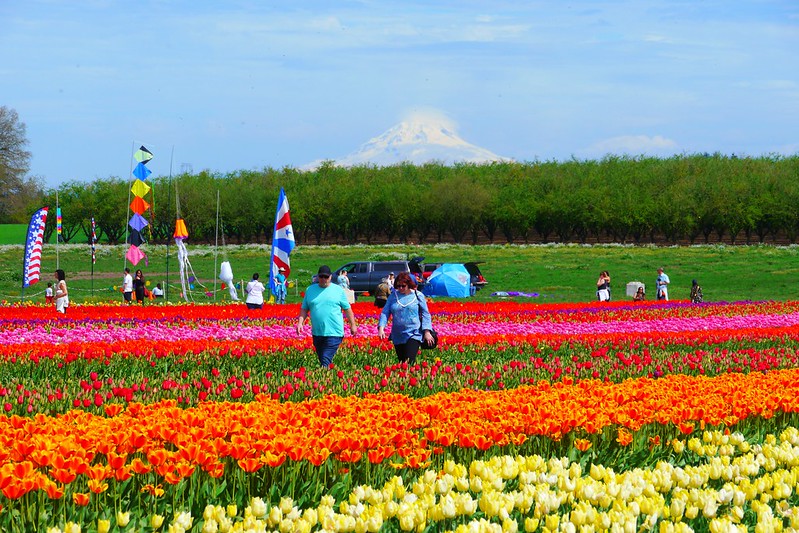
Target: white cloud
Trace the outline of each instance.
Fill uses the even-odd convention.
[[[417,106],[405,110],[400,121],[412,124],[427,124],[434,125],[445,128],[453,132],[457,132],[457,123],[443,111],[437,108],[422,106]]]

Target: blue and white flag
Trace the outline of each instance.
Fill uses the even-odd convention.
[[[290,272],[290,254],[295,246],[295,242],[292,224],[290,218],[289,205],[283,188],[281,187],[277,207],[272,245],[272,253],[270,265],[270,276],[269,287],[273,294],[276,292],[275,279],[278,274],[280,268],[284,268],[284,274],[288,279]]]
[[[43,207],[34,213],[31,218],[27,234],[23,262],[23,288],[33,285],[39,281],[40,275],[42,254],[43,236],[49,207]]]

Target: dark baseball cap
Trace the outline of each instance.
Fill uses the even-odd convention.
[[[321,265],[319,269],[317,275],[325,275],[330,276],[333,274],[332,273],[330,269],[327,265]]]

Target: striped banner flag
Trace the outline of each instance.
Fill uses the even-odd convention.
[[[40,278],[43,238],[44,231],[49,207],[43,207],[35,212],[31,218],[27,234],[23,262],[23,288],[28,287],[38,282]]]
[[[272,254],[270,264],[270,278],[269,287],[273,294],[276,288],[275,283],[275,279],[281,267],[285,269],[285,275],[287,279],[290,274],[290,254],[295,246],[295,241],[292,224],[290,218],[289,204],[283,188],[281,188],[278,201],[275,222],[272,245]]]
[[[96,228],[95,221],[94,217],[91,217],[91,256],[92,264],[96,264],[96,244],[97,240],[96,235]]]
[[[62,219],[61,208],[57,206],[57,235],[62,235]]]

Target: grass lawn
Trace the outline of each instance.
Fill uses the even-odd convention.
[[[289,291],[288,303],[296,302],[321,263],[334,269],[352,260],[380,260],[423,255],[431,262],[485,261],[480,267],[489,284],[474,297],[479,301],[497,301],[490,293],[497,291],[536,292],[537,298],[516,298],[521,301],[548,302],[589,301],[595,299],[595,283],[601,269],[611,273],[614,300],[624,300],[627,282],[638,281],[646,283],[648,296],[653,297],[657,266],[663,266],[671,279],[670,293],[671,299],[687,299],[693,278],[702,285],[706,301],[769,300],[799,300],[799,247],[743,246],[638,247],[614,245],[586,246],[576,245],[494,246],[438,245],[404,245],[358,246],[298,246],[293,253],[291,280],[297,283]],[[43,290],[58,266],[64,268],[73,302],[122,300],[116,288],[121,284],[123,267],[131,265],[124,260],[125,246],[99,246],[92,278],[89,246],[85,245],[59,245],[47,244],[44,249],[42,282],[26,290],[25,299],[43,300]],[[220,249],[216,257],[213,247],[188,244],[190,259],[196,278],[192,295],[195,302],[213,302],[214,278],[222,261],[230,260],[236,280],[248,281],[253,272],[259,272],[263,279],[267,277],[270,247],[261,245],[229,246]],[[0,299],[14,302],[20,299],[21,285],[22,246],[0,246]],[[152,286],[167,278],[167,247],[145,245],[150,265],[139,264]],[[176,248],[169,246],[169,299],[176,302],[179,297]],[[216,302],[228,297],[217,280]]]

